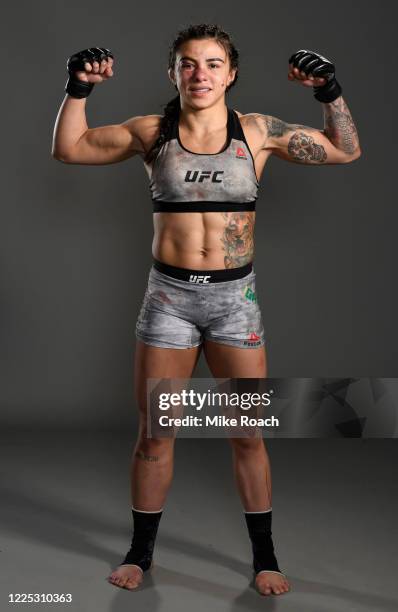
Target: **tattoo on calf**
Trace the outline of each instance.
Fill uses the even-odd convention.
[[[141,451],[137,451],[136,453],[136,457],[148,462],[156,462],[160,459],[159,458],[158,456],[153,456],[147,455]]]
[[[291,137],[288,144],[288,154],[296,161],[306,163],[310,162],[321,163],[325,162],[327,158],[326,152],[323,146],[316,144],[311,136],[303,132],[295,132]]]

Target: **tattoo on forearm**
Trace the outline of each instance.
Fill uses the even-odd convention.
[[[221,213],[224,219],[225,223],[224,231],[221,240],[225,254],[224,257],[224,264],[226,268],[233,268],[242,266],[252,261],[254,250],[254,224],[255,212],[238,212],[236,213]]]
[[[357,131],[349,110],[342,97],[338,97],[335,101],[324,106],[325,134],[335,147],[339,148],[346,153],[351,154],[355,152],[359,145],[359,141]]]
[[[148,462],[156,462],[160,459],[158,458],[160,457],[156,456],[147,455],[141,451],[137,451],[135,454],[136,457]]]
[[[303,132],[295,132],[291,137],[288,144],[288,153],[295,161],[307,163],[309,162],[322,163],[326,161],[327,155],[323,146],[315,143],[313,138],[310,135]]]

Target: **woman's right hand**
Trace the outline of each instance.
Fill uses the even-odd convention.
[[[76,98],[85,98],[90,94],[94,85],[110,78],[113,76],[113,70],[114,56],[108,48],[92,47],[72,55],[67,62],[67,69],[70,76],[65,88],[68,94]]]
[[[95,83],[99,83],[112,77],[113,75],[113,71],[112,67],[114,62],[113,56],[109,50],[105,48],[91,48],[74,55],[68,61],[68,69],[69,73],[73,72],[75,74],[76,78],[84,82]]]

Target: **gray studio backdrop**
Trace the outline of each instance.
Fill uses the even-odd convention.
[[[287,58],[300,47],[317,50],[334,60],[347,102],[358,125],[363,154],[359,161],[341,166],[306,167],[271,158],[264,172],[257,210],[255,269],[266,331],[270,376],[277,377],[397,377],[396,223],[398,214],[394,199],[396,172],[393,110],[396,98],[395,7],[386,1],[377,5],[350,3],[289,2],[267,3],[221,3],[203,1],[194,10],[185,2],[158,4],[96,1],[95,5],[73,1],[8,4],[2,15],[3,68],[2,123],[3,144],[1,226],[1,425],[119,427],[131,422],[134,413],[131,368],[134,349],[134,328],[151,262],[152,210],[146,173],[139,157],[112,166],[67,166],[50,158],[53,124],[64,95],[66,57],[84,47],[96,45],[111,47],[116,57],[115,78],[95,88],[88,102],[89,127],[120,122],[134,115],[158,113],[175,92],[166,75],[168,46],[177,30],[191,22],[217,22],[232,33],[242,56],[239,83],[231,92],[227,104],[242,112],[264,112],[289,121],[322,128],[321,106],[313,99],[311,91],[287,81]],[[195,376],[208,375],[207,366],[201,361]]]

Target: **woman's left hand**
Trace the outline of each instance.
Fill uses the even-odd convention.
[[[321,86],[326,83],[326,79],[322,77],[313,77],[311,73],[308,75],[304,72],[295,67],[290,63],[289,64],[288,79],[291,81],[296,81],[303,85],[307,87]]]

